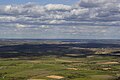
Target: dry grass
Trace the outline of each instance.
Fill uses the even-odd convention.
[[[95,79],[96,78],[98,80],[109,80],[113,79],[113,76],[107,75],[94,75],[91,77]]]
[[[80,63],[82,61],[78,61],[66,60],[60,59],[56,59],[56,61],[61,62],[73,63]]]
[[[34,63],[41,63],[41,61],[37,60],[31,60],[27,62]]]
[[[80,54],[65,54],[68,56],[72,56],[77,57],[75,56],[80,56]]]

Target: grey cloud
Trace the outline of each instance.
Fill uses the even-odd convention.
[[[102,26],[120,26],[120,1],[118,0],[80,0],[75,6],[73,5],[69,6],[71,5],[55,4],[51,4],[43,5],[28,3],[29,4],[13,5],[1,5],[0,8],[0,23],[6,23],[11,24],[11,23],[15,24],[26,25],[81,25]]]
[[[110,4],[111,3],[112,4],[120,2],[119,0],[81,0],[78,2],[78,6],[84,7],[87,8],[93,8],[105,6],[106,4]]]

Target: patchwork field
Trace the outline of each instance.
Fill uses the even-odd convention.
[[[58,79],[63,80],[119,80],[118,77],[120,77],[120,58],[118,57],[108,57],[98,56],[82,58],[76,58],[66,57],[48,56],[43,56],[41,57],[28,58],[22,59],[24,58],[1,58],[0,61],[0,80],[54,80]]]
[[[119,57],[120,51],[120,45],[118,44],[89,43],[76,43],[70,42],[72,43],[62,42],[51,42],[53,43],[49,42],[42,43],[38,41],[33,43],[32,41],[28,42],[12,41],[4,41],[0,43],[1,44],[0,49],[0,80],[120,80],[120,55]]]

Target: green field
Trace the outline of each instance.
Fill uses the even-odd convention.
[[[0,61],[0,80],[58,80],[56,79],[63,80],[119,80],[120,74],[120,58],[118,57],[114,57],[110,56],[108,57],[102,56],[98,56],[92,55],[94,56],[89,56],[81,58],[64,57],[50,56],[32,57],[28,57],[10,58],[1,58]]]

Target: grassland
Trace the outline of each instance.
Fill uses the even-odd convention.
[[[60,42],[46,43],[40,43],[40,44],[37,42],[33,43],[23,42],[4,42],[4,41],[0,43],[1,44],[0,49],[0,80],[120,80],[120,45],[118,44],[109,44],[91,43],[89,44],[73,43],[68,42],[70,43],[63,42],[65,43]]]
[[[39,57],[25,58],[26,57],[18,58],[1,58],[0,61],[0,80],[35,80],[58,80],[56,79],[65,80],[117,80],[118,77],[120,77],[120,61],[119,57],[111,57],[95,56],[89,57],[89,56],[85,58],[76,58],[66,57],[48,56],[41,56],[43,57]],[[48,77],[53,75],[59,77],[61,78],[51,77],[53,78]]]

